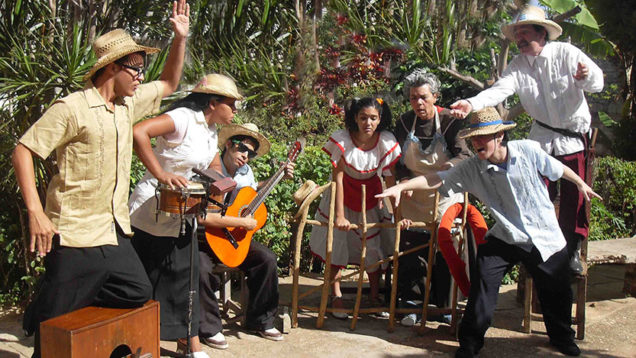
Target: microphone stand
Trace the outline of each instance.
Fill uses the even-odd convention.
[[[221,203],[212,198],[212,185],[216,180],[200,173],[196,170],[194,170],[203,180],[206,183],[205,188],[206,193],[199,205],[198,213],[193,217],[192,222],[190,261],[190,272],[188,298],[187,326],[185,358],[193,358],[193,354],[190,342],[190,338],[192,334],[192,325],[193,309],[194,295],[197,293],[195,289],[195,273],[194,269],[195,263],[195,258],[198,259],[198,235],[205,237],[205,227],[201,225],[196,225],[196,220],[199,215],[203,220],[207,213],[208,202],[211,202],[219,206],[224,214],[227,209],[227,202]],[[231,190],[237,185],[232,181],[235,185],[223,188],[219,191]],[[218,192],[220,188],[215,188]],[[193,228],[196,226],[196,230]]]

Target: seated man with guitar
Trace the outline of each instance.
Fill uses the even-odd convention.
[[[230,267],[238,267],[246,274],[249,291],[249,301],[246,315],[246,328],[259,334],[265,338],[276,341],[283,341],[283,334],[274,327],[274,321],[277,311],[279,298],[277,268],[277,258],[267,247],[256,241],[251,241],[252,234],[264,225],[267,215],[263,202],[265,197],[282,178],[292,178],[295,165],[292,161],[298,153],[298,148],[291,153],[288,159],[268,181],[257,182],[248,161],[269,152],[270,143],[258,130],[256,125],[249,123],[243,125],[230,124],[223,127],[219,134],[219,143],[224,148],[221,159],[224,174],[234,179],[238,185],[225,201],[230,204],[225,215],[239,217],[242,222],[239,226],[226,228],[210,221],[206,222],[206,236],[209,246],[200,245],[200,289],[199,294],[201,309],[199,332],[202,342],[216,349],[226,349],[228,345],[222,332],[222,324],[218,303],[214,292],[218,290],[219,284],[218,278],[212,274],[214,264],[220,262]]]

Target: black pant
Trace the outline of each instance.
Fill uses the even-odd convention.
[[[119,308],[128,308],[139,307],[150,299],[152,287],[138,256],[132,246],[129,238],[117,227],[118,246],[108,245],[85,248],[64,247],[59,245],[59,238],[55,236],[53,249],[44,258],[45,273],[38,283],[38,294],[27,308],[24,315],[23,326],[28,335],[35,332],[34,350],[33,357],[40,357],[39,326],[40,322],[91,305]]]
[[[246,322],[247,329],[262,330],[273,328],[279,299],[277,268],[277,260],[275,255],[266,247],[260,243],[252,240],[246,259],[239,267],[246,275],[249,292],[249,301],[247,309]],[[214,292],[218,290],[220,282],[217,276],[212,274],[214,263],[219,261],[207,245],[200,245],[200,272],[199,295],[201,308],[200,317],[199,335],[203,337],[210,337],[223,330],[218,303]]]
[[[460,346],[476,354],[483,346],[485,333],[490,325],[496,304],[501,281],[505,273],[517,262],[522,262],[534,280],[543,313],[544,321],[551,341],[560,342],[571,342],[574,337],[574,332],[570,326],[571,322],[572,293],[570,287],[569,261],[566,247],[553,255],[544,263],[537,249],[533,246],[530,253],[517,246],[507,244],[500,240],[490,236],[487,242],[479,246],[477,254],[476,270],[471,271],[471,288],[465,313],[460,325],[459,332]]]
[[[192,225],[188,222],[185,226],[185,233],[177,237],[158,237],[133,227],[134,235],[132,243],[140,258],[152,285],[152,298],[160,302],[160,336],[162,340],[174,340],[187,337],[189,304],[190,258],[193,243],[195,256],[193,268],[194,280],[192,289],[195,291],[192,304],[191,335],[196,336],[198,331],[199,317],[199,309],[198,291],[199,273],[198,240],[192,240]]]

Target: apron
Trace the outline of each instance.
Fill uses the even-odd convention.
[[[425,149],[421,149],[420,140],[415,135],[415,126],[418,119],[417,114],[415,116],[412,127],[404,143],[403,154],[403,163],[415,176],[424,175],[436,172],[441,170],[442,165],[450,159],[452,155],[447,148],[447,144],[441,130],[438,111],[435,111],[435,124],[436,130],[433,135],[433,138],[429,146]],[[402,216],[413,221],[431,222],[433,218],[433,212],[435,204],[435,196],[436,190],[415,190],[410,198],[402,197],[401,204],[401,208]],[[463,193],[457,193],[447,197],[440,196],[438,208],[438,221],[449,206],[457,202],[463,202]]]

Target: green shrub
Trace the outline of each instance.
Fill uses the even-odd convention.
[[[589,240],[604,240],[630,236],[636,234],[636,162],[625,161],[614,157],[602,157],[596,159],[595,168],[594,190],[603,197],[603,201],[594,199],[591,206],[590,219],[590,229]]]
[[[326,154],[321,150],[321,146],[307,146],[296,161],[294,180],[283,180],[276,186],[266,200],[265,204],[268,210],[268,217],[266,225],[254,235],[254,239],[269,247],[277,255],[280,268],[287,268],[293,253],[293,244],[296,232],[296,225],[292,225],[292,219],[298,209],[292,198],[294,193],[305,180],[312,180],[320,185],[328,182],[331,171],[331,164]],[[273,142],[272,148],[268,154],[250,163],[258,180],[265,180],[275,173],[279,166],[278,162],[286,158],[288,149],[286,144]],[[303,249],[301,264],[303,271],[307,270],[310,257],[308,246],[310,228],[306,227],[302,245]],[[317,205],[318,199],[309,211],[310,217],[314,212],[313,208]]]

